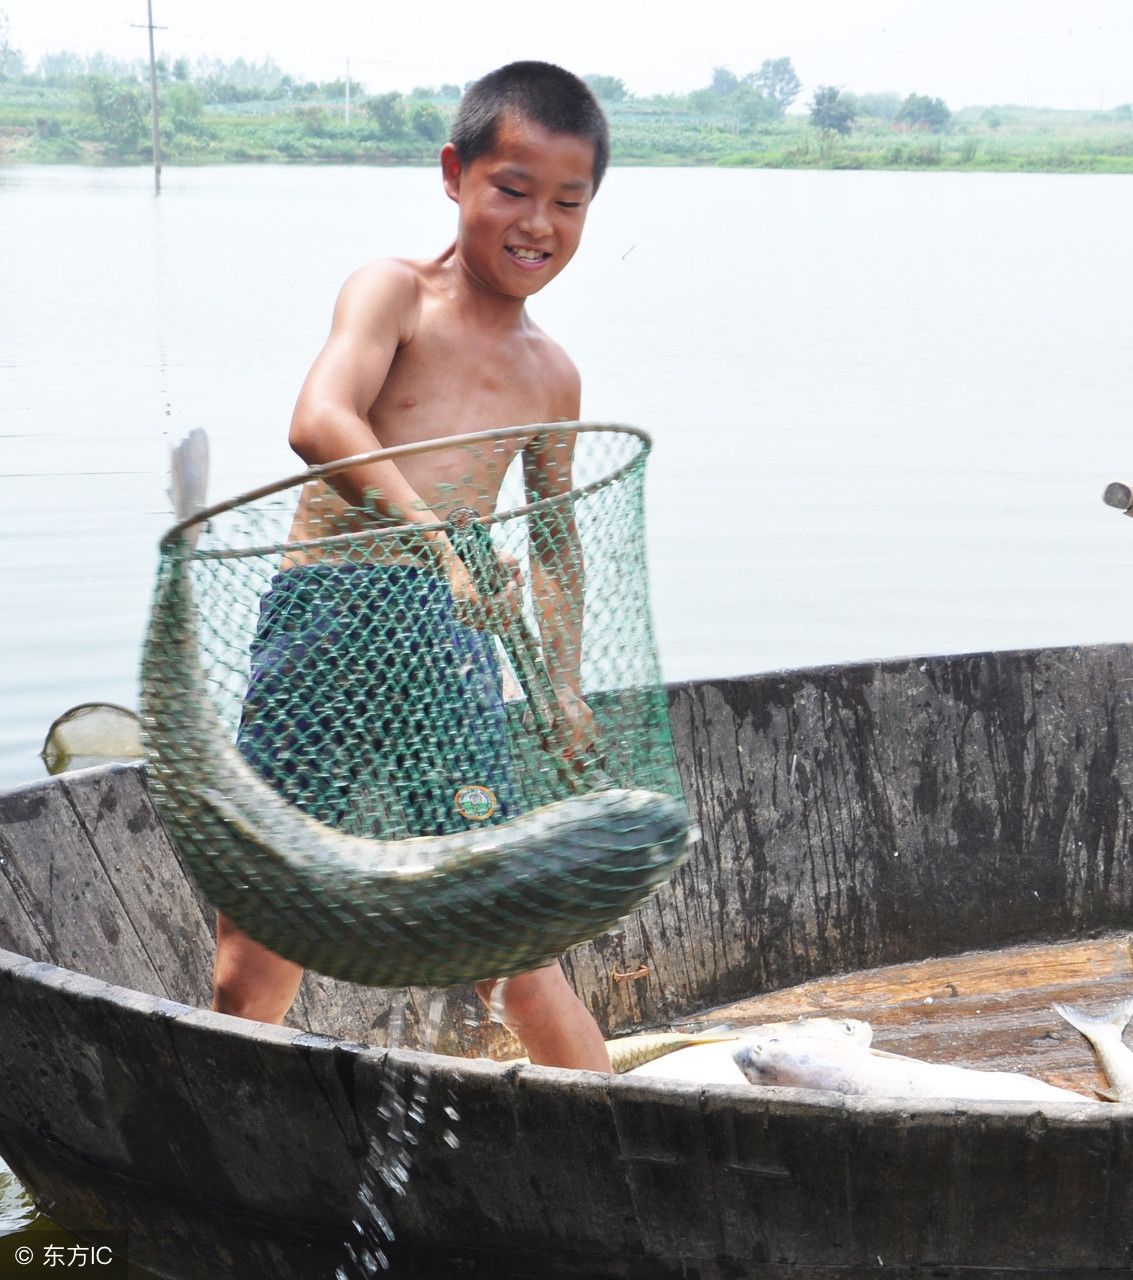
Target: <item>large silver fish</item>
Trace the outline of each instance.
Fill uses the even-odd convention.
[[[745,1041],[735,1052],[734,1061],[748,1081],[758,1086],[790,1087],[866,1096],[918,1099],[943,1098],[998,1101],[1090,1101],[1083,1096],[1020,1073],[976,1070],[945,1064],[937,1064],[863,1047],[848,1040],[838,1041],[813,1037],[769,1037]]]
[[[549,962],[572,946],[608,928],[664,882],[688,854],[691,821],[682,802],[645,790],[615,789],[568,797],[507,822],[452,835],[383,840],[354,836],[320,823],[286,801],[244,760],[217,713],[200,660],[191,565],[208,554],[194,551],[197,523],[175,526],[162,542],[162,557],[142,662],[142,712],[154,798],[182,854],[206,896],[251,936],[298,963],[335,977],[381,986],[448,985],[523,972]],[[174,485],[185,506],[199,503],[199,478]]]
[[[1052,1006],[1056,1012],[1087,1039],[1093,1048],[1109,1081],[1110,1090],[1102,1094],[1112,1100],[1127,1103],[1133,1102],[1133,1053],[1123,1040],[1124,1030],[1133,1016],[1133,997],[1092,1011],[1057,1003]]]
[[[873,1032],[868,1022],[844,1018],[812,1017],[739,1029],[727,1037],[704,1035],[697,1044],[675,1045],[665,1055],[632,1067],[632,1075],[661,1079],[683,1080],[703,1084],[742,1084],[745,1079],[733,1058],[739,1039],[766,1038],[818,1037],[839,1041],[845,1040],[868,1048]]]

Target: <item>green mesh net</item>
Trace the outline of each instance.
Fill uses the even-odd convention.
[[[570,424],[482,433],[367,455],[368,461],[393,460],[442,523],[423,524],[372,492],[373,508],[347,506],[328,482],[359,459],[322,468],[201,513],[165,536],[143,662],[143,714],[157,801],[184,858],[209,898],[247,932],[283,955],[333,976],[384,986],[454,984],[526,971],[607,928],[665,880],[687,851],[689,823],[681,795],[651,625],[643,537],[643,479],[649,439],[633,429]],[[437,557],[441,530],[460,559]]]

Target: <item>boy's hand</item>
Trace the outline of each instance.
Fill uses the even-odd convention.
[[[584,759],[593,749],[597,734],[593,711],[579,693],[569,688],[560,688],[556,692],[558,706],[552,735],[554,743],[566,760]]]
[[[518,560],[504,552],[495,552],[498,565],[492,576],[493,584],[500,588],[490,595],[480,593],[467,567],[459,555],[453,551],[444,560],[445,573],[454,602],[454,614],[459,622],[474,629],[498,631],[520,613],[522,600],[522,576]]]

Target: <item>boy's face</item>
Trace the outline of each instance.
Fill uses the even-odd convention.
[[[540,290],[566,266],[578,247],[593,189],[594,143],[569,133],[552,132],[525,117],[509,114],[500,119],[494,149],[463,167],[451,143],[443,149],[441,159],[446,191],[460,206],[458,249],[466,266],[484,286],[510,297],[527,298]]]

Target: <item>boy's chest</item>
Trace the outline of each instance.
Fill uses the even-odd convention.
[[[423,422],[446,425],[440,434],[551,420],[562,417],[563,388],[545,362],[539,361],[537,343],[497,343],[469,338],[460,341],[444,334],[420,334],[398,351],[371,413],[371,420],[398,436],[419,434],[416,428]]]

